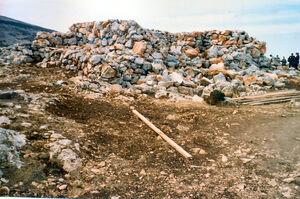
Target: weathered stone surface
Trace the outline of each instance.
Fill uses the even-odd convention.
[[[120,93],[122,90],[122,86],[118,84],[114,84],[109,87],[111,88],[109,88],[111,93]]]
[[[98,64],[98,62],[99,64],[101,60],[101,56],[99,55],[95,55],[90,58],[90,62],[94,65]]]
[[[104,63],[102,66],[101,71],[101,77],[106,78],[108,79],[113,78],[115,77],[117,73],[116,74],[116,70],[115,70],[108,64]]]
[[[170,73],[172,74],[170,75],[172,80],[175,84],[180,85],[183,81],[183,77],[180,73],[172,72],[174,73]]]
[[[57,162],[57,163],[62,165],[63,169],[68,172],[72,172],[76,170],[80,167],[82,166],[82,159],[74,152],[80,150],[79,145],[78,143],[74,145],[72,141],[67,139],[63,136],[62,135],[57,133],[53,133],[50,138],[51,138],[52,142],[48,144],[50,148],[49,154],[50,156],[50,160]]]
[[[0,116],[0,125],[5,124],[11,124],[11,121],[8,117],[4,116]]]
[[[155,98],[160,99],[167,98],[168,97],[168,93],[166,91],[162,90],[159,91],[155,93]]]
[[[214,82],[216,83],[219,82],[226,81],[226,79],[224,75],[222,74],[224,73],[219,73],[212,78],[214,78]]]
[[[166,67],[163,63],[152,63],[152,70],[157,74],[159,74],[159,72],[167,68]]]
[[[26,143],[25,136],[22,134],[16,131],[0,128],[0,163],[3,167],[12,166],[19,168],[23,165],[23,163],[20,159],[20,150]]]
[[[299,80],[297,79],[290,79],[289,83],[290,85],[295,87],[299,86]]]
[[[133,51],[134,53],[139,55],[143,55],[144,51],[145,52],[147,45],[147,43],[143,41],[139,41],[141,42],[135,42],[134,46],[133,47]]]
[[[182,86],[179,86],[178,88],[178,92],[182,94],[187,95],[193,96],[193,89],[191,88],[186,87]]]
[[[189,49],[185,50],[185,53],[188,57],[193,58],[197,57],[198,55],[198,51],[197,50],[192,48],[187,48]]]
[[[256,81],[256,78],[253,76],[249,76],[251,77],[244,78],[244,80],[243,80],[245,85],[250,85],[248,84],[252,83]]]
[[[225,69],[224,64],[222,63],[218,63],[220,64],[215,64],[211,65],[211,67],[209,69],[209,75],[214,75],[224,71]]]

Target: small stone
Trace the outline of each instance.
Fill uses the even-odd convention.
[[[124,49],[124,45],[120,44],[114,44],[115,49],[118,50],[123,50]]]
[[[207,85],[212,84],[212,81],[205,77],[203,77],[202,79],[201,77],[200,84],[204,86],[209,86]]]
[[[91,171],[92,172],[96,174],[101,174],[101,170],[100,169],[92,168]]]
[[[123,90],[121,85],[117,84],[110,85],[110,89],[109,87],[110,93],[119,93]]]
[[[228,158],[224,155],[223,154],[221,159],[223,163],[226,163],[228,160]]]
[[[20,124],[22,125],[21,126],[28,128],[32,126],[32,124],[30,123],[24,122]]]
[[[272,186],[273,186],[273,187],[277,185],[277,181],[276,183],[275,179],[273,179],[267,183]]]
[[[67,187],[67,185],[65,184],[60,186],[57,188],[60,190],[65,190]]]
[[[166,66],[162,63],[152,63],[152,70],[157,74],[159,74],[159,72],[164,70],[165,68],[166,70]]]
[[[204,155],[208,153],[204,150],[202,149],[201,149],[200,148],[199,154]]]
[[[215,83],[220,82],[225,82],[226,80],[225,75],[224,77],[223,73],[220,73],[218,74],[213,77],[214,79],[214,81]]]
[[[180,131],[185,131],[185,132],[189,131],[189,127],[178,124],[176,128],[177,129]]]
[[[142,58],[136,58],[135,61],[136,64],[142,65],[144,63],[144,59]]]
[[[142,41],[138,41],[140,42],[135,42],[134,46],[133,47],[133,51],[134,53],[139,55],[143,55],[147,47],[147,43]]]
[[[168,97],[168,93],[166,91],[162,90],[161,90],[156,93],[155,94],[155,98],[160,99],[167,98]]]
[[[190,48],[186,50],[185,49],[185,54],[190,58],[194,58],[198,56],[198,51],[196,49]]]
[[[0,116],[0,125],[3,124],[11,124],[11,120],[7,117],[3,116]]]
[[[247,158],[241,158],[241,161],[245,164],[251,161],[253,159]]]
[[[209,75],[215,75],[219,73],[224,71],[225,70],[224,63],[218,63],[220,64],[215,64],[211,65],[211,67],[209,69]]]
[[[1,181],[4,183],[8,183],[10,181],[4,178],[1,178]]]
[[[238,184],[237,187],[239,190],[244,190],[245,186],[244,184]]]
[[[4,186],[0,188],[0,196],[8,196],[10,192],[10,189],[8,187]]]
[[[193,89],[188,87],[183,86],[179,86],[178,88],[178,92],[182,94],[187,95],[193,96]]]
[[[152,55],[153,58],[156,59],[163,59],[163,57],[161,53],[154,52]]]
[[[165,118],[168,120],[177,120],[179,118],[174,115],[169,115]]]
[[[253,76],[248,77],[243,79],[245,85],[248,85],[256,81],[256,78]]]
[[[197,95],[194,95],[192,98],[193,101],[196,102],[200,103],[204,102],[204,99],[201,97]]]
[[[100,64],[101,59],[102,59],[100,55],[95,55],[90,58],[90,62],[94,65],[98,64],[99,62]]]
[[[140,175],[146,175],[146,173],[144,169],[142,169],[140,173]]]
[[[192,148],[192,152],[195,154],[199,154],[203,155],[207,154],[206,151],[200,148]]]
[[[283,182],[290,183],[296,180],[292,177],[290,177],[288,178],[283,179]]]
[[[183,82],[183,78],[182,74],[176,72],[172,72],[174,73],[170,73],[172,74],[170,75],[173,82],[174,82],[179,85]]]
[[[105,63],[105,64],[102,65],[101,72],[101,77],[106,78],[108,79],[113,78],[116,76],[116,70],[113,69],[110,65]]]

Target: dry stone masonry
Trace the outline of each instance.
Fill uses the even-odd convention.
[[[291,86],[299,86],[299,72],[292,70],[283,70],[279,63],[271,63],[264,55],[266,51],[266,43],[249,36],[245,31],[216,31],[172,33],[164,31],[144,29],[134,21],[116,20],[80,23],[72,25],[67,33],[54,32],[50,33],[44,32],[38,32],[35,39],[32,43],[23,43],[0,49],[0,63],[7,64],[27,64],[36,63],[41,67],[60,67],[66,70],[77,72],[79,76],[84,76],[89,79],[105,81],[113,85],[118,84],[124,88],[128,88],[137,93],[154,93],[156,98],[170,97],[174,94],[207,96],[214,90],[219,90],[224,93],[226,97],[242,96],[251,93],[263,92],[269,89]]]

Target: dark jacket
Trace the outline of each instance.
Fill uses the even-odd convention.
[[[299,55],[295,57],[295,65],[298,65],[299,63]]]
[[[281,61],[283,66],[286,66],[287,62],[287,60],[286,59],[282,59],[282,61]]]
[[[294,56],[290,56],[288,59],[289,64],[290,66],[294,66],[296,57],[293,55]]]

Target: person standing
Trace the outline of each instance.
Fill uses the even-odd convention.
[[[294,62],[294,66],[296,70],[298,70],[299,60],[299,53],[296,53],[295,61]]]
[[[274,57],[273,58],[272,54],[270,54],[270,59],[269,57],[268,64],[269,66],[267,67],[271,68]]]
[[[283,56],[282,61],[281,59],[282,66],[286,66],[287,62],[286,58]]]
[[[274,65],[279,66],[281,63],[279,56],[280,55],[276,55],[276,57],[274,59]]]
[[[289,67],[293,67],[294,66],[295,58],[295,57],[293,53],[292,52],[290,57],[289,55],[288,61],[289,63]]]

